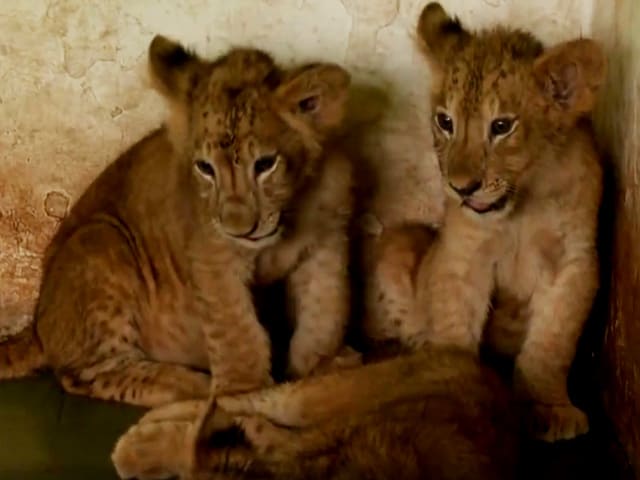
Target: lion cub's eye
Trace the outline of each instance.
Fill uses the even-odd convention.
[[[272,169],[275,165],[277,160],[277,154],[273,154],[271,155],[265,155],[257,159],[254,164],[254,171],[256,176],[257,176]]]
[[[515,124],[514,120],[510,118],[499,118],[492,121],[490,128],[491,134],[493,137],[505,135],[511,132]]]
[[[215,172],[213,166],[209,162],[205,160],[200,159],[195,162],[195,165],[199,172],[204,175],[211,178],[215,178]]]
[[[437,124],[439,128],[448,133],[451,134],[453,133],[453,121],[451,117],[445,113],[441,112],[437,112],[435,119]]]

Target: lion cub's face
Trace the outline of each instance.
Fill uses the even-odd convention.
[[[463,208],[476,216],[490,217],[503,216],[511,209],[526,190],[529,175],[537,160],[554,143],[562,142],[568,130],[574,127],[578,118],[592,109],[595,92],[604,75],[604,59],[597,45],[586,39],[565,43],[545,52],[541,43],[528,33],[500,28],[475,34],[465,31],[458,21],[449,17],[438,3],[431,3],[425,7],[420,18],[418,32],[434,76],[432,87],[432,126],[434,143],[448,195],[460,203]]]
[[[189,193],[194,197],[203,222],[210,223],[224,236],[248,248],[262,248],[274,243],[280,236],[287,212],[293,208],[297,193],[314,174],[321,159],[323,140],[341,122],[349,84],[349,75],[338,66],[330,64],[313,64],[291,71],[280,70],[268,54],[258,50],[236,49],[213,62],[207,62],[186,51],[178,44],[158,35],[149,48],[150,70],[158,88],[171,102],[174,110],[173,121],[170,125],[173,143],[184,159],[184,167],[189,173]]]

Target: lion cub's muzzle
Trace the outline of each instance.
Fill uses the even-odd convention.
[[[244,237],[249,235],[257,228],[259,219],[256,209],[244,202],[233,199],[228,199],[222,206],[219,217],[219,223],[226,234],[235,237]]]
[[[468,208],[479,214],[483,214],[502,210],[507,206],[509,199],[509,193],[500,191],[486,187],[482,181],[474,180],[461,185],[455,183],[450,181],[449,186],[453,194],[457,196],[461,201],[463,206]]]
[[[257,209],[247,203],[232,199],[227,201],[222,208],[217,222],[222,233],[233,240],[249,248],[261,248],[276,241],[279,236],[280,230],[280,215],[276,212],[266,215],[263,219]]]

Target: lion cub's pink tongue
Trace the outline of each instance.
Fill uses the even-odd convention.
[[[491,203],[483,202],[473,198],[468,198],[464,200],[464,204],[479,213],[482,213],[490,209],[492,204]]]

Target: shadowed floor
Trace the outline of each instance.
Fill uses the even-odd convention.
[[[118,436],[140,416],[141,409],[119,404],[103,402],[64,394],[51,376],[46,375],[41,377],[0,383],[0,480],[117,480],[110,459],[110,452]],[[527,448],[521,467],[521,480],[571,480],[629,480],[633,478],[623,471],[624,459],[618,456],[618,450],[596,426],[595,432],[577,440],[553,445],[532,444]]]
[[[0,383],[0,479],[5,480],[113,480],[118,479],[110,461],[110,453],[116,440],[140,415],[142,410],[134,407],[88,399],[64,394],[50,375],[40,377]]]

